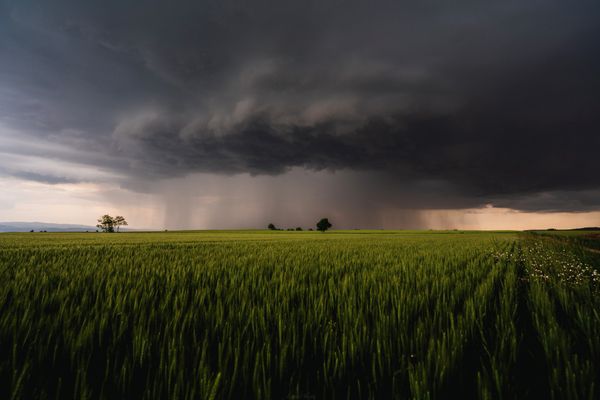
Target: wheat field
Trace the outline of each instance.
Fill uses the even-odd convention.
[[[202,231],[186,232],[100,234],[96,233],[28,233],[0,234],[0,399],[230,399],[485,398],[598,398],[600,390],[600,256],[574,236],[511,232],[409,231],[338,231],[326,232]]]

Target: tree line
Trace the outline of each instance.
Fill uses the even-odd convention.
[[[119,216],[113,217],[107,214],[105,214],[97,220],[98,224],[95,226],[104,232],[108,232],[110,233],[115,232],[115,227],[117,232],[119,232],[121,226],[127,226],[128,224],[126,220],[123,216]]]
[[[115,232],[119,232],[121,226],[127,226],[128,224],[126,220],[123,216],[117,216],[113,217],[107,214],[105,214],[98,219],[96,227],[104,232],[112,233]],[[329,229],[333,226],[327,218],[321,218],[316,224],[316,229],[319,231],[324,232]],[[272,223],[268,224],[268,230],[284,230],[279,228],[278,228]],[[301,231],[303,230],[300,226],[295,228],[289,228],[286,230],[297,231]],[[308,229],[312,231],[312,228]]]
[[[329,221],[328,218],[321,218],[316,224],[316,229],[319,231],[324,232],[329,229],[333,226]],[[269,223],[267,228],[270,230],[283,230],[285,229],[277,228],[273,223]],[[289,228],[286,230],[291,231],[302,231],[302,227],[298,227],[294,228]],[[312,231],[312,228],[308,229]]]

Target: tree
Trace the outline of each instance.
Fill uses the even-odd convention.
[[[101,217],[101,218],[97,220],[98,224],[95,226],[100,229],[104,232],[114,232],[114,230],[115,220],[110,215],[106,214]]]
[[[276,227],[273,223],[269,223],[268,228],[270,230],[274,230],[278,229]]]
[[[117,232],[119,232],[120,225],[121,226],[128,226],[128,224],[124,217],[122,216],[116,216],[114,219],[114,223],[117,228]]]
[[[324,232],[330,228],[332,227],[332,225],[328,220],[327,218],[322,218],[316,225],[316,226],[319,231]]]

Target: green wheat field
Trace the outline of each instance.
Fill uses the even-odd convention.
[[[521,398],[592,399],[600,396],[600,239],[592,234],[555,232],[367,231],[295,232],[235,231],[155,233],[0,233],[0,399],[254,399]]]

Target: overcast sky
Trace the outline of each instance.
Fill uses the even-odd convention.
[[[600,225],[600,1],[562,1],[330,1],[58,1],[0,0],[0,220],[36,220],[93,224],[104,211],[126,215],[134,227],[163,228],[205,228],[262,227],[271,221],[278,225],[312,226],[319,217],[330,216],[337,228],[519,228]]]

